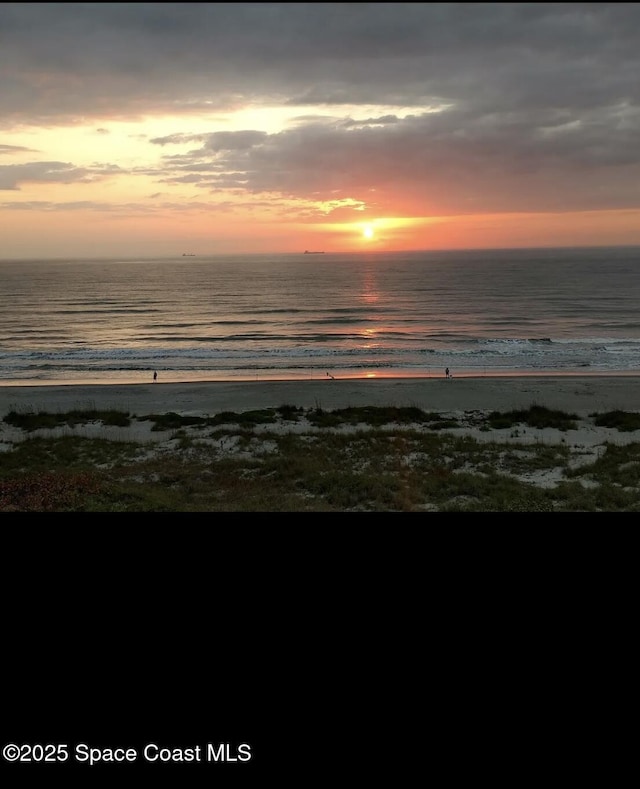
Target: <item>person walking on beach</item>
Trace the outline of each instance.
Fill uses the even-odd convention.
[[[446,378],[450,378],[451,377],[449,368],[447,367],[445,371],[445,376]]]
[[[156,382],[157,380],[158,373],[154,369],[153,377],[153,381]]]

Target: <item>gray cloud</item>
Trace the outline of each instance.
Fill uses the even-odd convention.
[[[398,104],[421,106],[434,97],[482,109],[518,105],[553,108],[593,107],[623,100],[635,103],[638,99],[640,8],[639,4],[529,3],[6,3],[0,5],[2,96],[3,115],[37,118],[81,115],[109,110],[134,115],[146,109],[216,107],[243,99],[271,97],[281,102]]]
[[[11,155],[18,153],[28,152],[29,153],[34,152],[33,149],[23,146],[8,145],[0,144],[0,154]]]
[[[148,141],[165,152],[155,176],[162,184],[190,183],[212,191],[226,187],[314,199],[351,198],[390,213],[408,215],[411,204],[442,213],[636,207],[640,205],[640,3],[0,3],[0,130],[22,124],[76,123],[80,118],[135,118],[147,113],[180,112],[185,128],[174,134]],[[192,114],[240,106],[248,102],[309,107],[294,128],[274,135],[257,130],[193,134],[188,126]],[[73,166],[42,162],[0,168],[0,189],[15,189],[26,180],[56,180],[62,183],[98,176]],[[384,116],[357,120],[349,116],[347,106],[385,106]],[[346,108],[344,117],[320,120],[312,111],[327,105]],[[170,146],[193,144],[193,150],[172,155]]]
[[[525,111],[477,116],[462,110],[397,119],[369,119],[366,126],[353,131],[349,122],[342,126],[317,124],[269,135],[249,135],[245,132],[228,133],[210,136],[203,146],[189,153],[166,158],[159,174],[167,182],[198,184],[199,188],[241,187],[255,193],[274,192],[311,199],[357,198],[387,214],[406,215],[411,203],[424,213],[464,213],[485,211],[598,209],[632,207],[640,200],[640,164],[637,147],[640,114],[618,110],[585,113],[579,123],[567,112],[534,113]],[[611,144],[611,128],[617,128],[615,146]]]
[[[83,183],[92,183],[114,173],[119,173],[120,169],[115,166],[109,166],[93,169],[77,167],[69,163],[53,162],[34,162],[29,164],[17,165],[0,165],[0,190],[18,190],[23,183],[58,183],[62,184]]]

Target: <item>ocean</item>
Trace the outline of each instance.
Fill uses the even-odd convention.
[[[334,254],[282,254],[100,259],[0,260],[0,385],[152,382],[156,370],[159,383],[211,380],[299,380],[332,377],[442,377],[447,366],[454,377],[543,374],[638,374],[640,370],[640,247],[615,247]]]

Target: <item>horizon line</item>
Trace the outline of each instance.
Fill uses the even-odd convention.
[[[538,250],[589,250],[620,249],[640,249],[640,243],[636,244],[581,244],[522,246],[457,247],[437,248],[395,249],[382,250],[378,249],[348,250],[324,250],[321,254],[347,256],[409,254],[468,252],[500,252]],[[254,251],[202,252],[185,254],[180,252],[148,255],[130,255],[131,258],[148,260],[157,259],[170,259],[186,257],[244,257],[273,255],[284,256],[303,256],[310,253],[306,251],[282,251],[272,250],[263,252]],[[49,256],[12,256],[0,258],[0,262],[56,260],[112,260],[120,258],[130,259],[122,254],[115,253],[110,255],[83,255],[79,254],[67,255],[58,254]]]

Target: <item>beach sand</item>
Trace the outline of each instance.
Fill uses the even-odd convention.
[[[442,378],[333,379],[306,381],[154,383],[146,384],[0,386],[0,452],[9,452],[28,437],[57,438],[71,436],[133,442],[144,448],[145,459],[158,458],[181,450],[173,429],[154,430],[154,422],[142,417],[169,414],[208,417],[289,406],[307,411],[373,407],[418,408],[450,423],[439,429],[456,437],[471,438],[482,444],[519,445],[523,451],[530,445],[563,446],[572,455],[569,461],[515,473],[521,481],[551,489],[565,480],[563,468],[568,463],[573,469],[590,465],[605,454],[609,445],[628,445],[640,441],[640,430],[620,430],[598,424],[594,415],[613,411],[640,412],[640,376],[540,376]],[[237,440],[234,430],[246,433],[247,427],[231,416],[204,433],[198,425],[181,427],[182,435],[199,440],[216,459],[245,460],[248,452],[258,464],[276,446],[269,434],[310,434],[327,429],[315,426],[305,414],[292,421],[281,414],[266,423],[253,425],[254,441]],[[132,420],[125,426],[105,425],[100,419],[28,431],[3,419],[11,411],[22,413],[60,413],[111,410],[127,412]],[[485,417],[491,412],[526,411],[534,405],[574,416],[572,428],[532,427],[524,423],[487,429]],[[429,424],[388,424],[383,428],[432,432]],[[343,424],[338,429],[344,433],[366,429],[366,424]]]
[[[470,411],[508,411],[537,405],[583,416],[593,413],[617,410],[640,411],[640,375],[610,376],[521,376],[471,377],[444,379],[440,378],[329,379],[293,381],[157,383],[132,384],[0,386],[0,419],[10,411],[63,412],[76,409],[125,410],[136,416],[173,412],[183,415],[213,415],[225,411],[242,412],[288,405],[303,408],[320,408],[324,410],[369,406],[417,407],[429,412]]]

